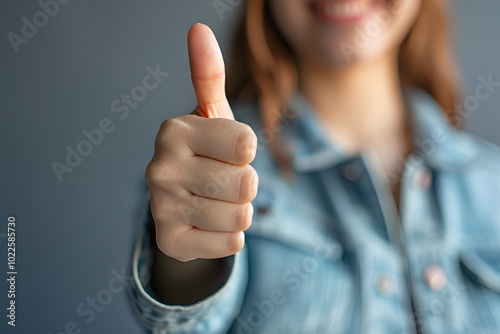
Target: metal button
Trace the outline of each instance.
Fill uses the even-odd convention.
[[[361,174],[361,168],[356,164],[351,163],[351,164],[346,165],[343,170],[344,175],[347,180],[352,181],[356,181],[360,178]]]
[[[423,168],[416,171],[414,177],[414,185],[422,189],[427,189],[430,187],[432,179],[432,175],[429,169],[425,168]]]
[[[446,286],[447,282],[447,277],[445,272],[441,266],[434,264],[428,266],[425,270],[423,276],[426,283],[432,290],[437,291],[441,291]]]
[[[388,297],[393,296],[396,292],[396,285],[394,280],[390,277],[386,275],[380,275],[377,279],[375,283],[375,286],[378,292],[383,296]]]

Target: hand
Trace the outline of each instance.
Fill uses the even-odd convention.
[[[192,81],[199,104],[192,114],[170,119],[163,122],[156,138],[154,155],[146,170],[146,179],[151,195],[151,210],[156,226],[156,238],[159,249],[168,256],[181,261],[187,261],[199,258],[222,258],[236,253],[244,247],[244,231],[251,225],[253,208],[250,202],[256,197],[258,180],[257,172],[248,164],[254,159],[257,148],[257,137],[248,125],[235,121],[225,94],[225,74],[223,57],[217,42],[211,30],[206,25],[198,24],[191,27],[188,36],[188,47]]]

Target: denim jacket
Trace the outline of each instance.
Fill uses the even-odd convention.
[[[190,306],[164,305],[156,299],[150,288],[151,244],[150,226],[153,222],[148,209],[139,227],[131,265],[134,282],[129,292],[132,306],[146,327],[153,333],[313,334],[348,333],[431,333],[435,334],[468,333],[500,333],[500,151],[496,146],[451,127],[434,101],[423,91],[408,89],[405,94],[410,110],[416,148],[406,160],[401,159],[401,192],[399,213],[394,201],[389,180],[379,177],[372,162],[366,154],[346,155],[331,145],[305,98],[298,93],[290,104],[295,112],[274,129],[262,129],[258,121],[256,103],[234,108],[237,119],[252,126],[259,138],[258,152],[252,164],[259,176],[259,192],[253,203],[255,209],[252,225],[246,232],[246,244],[243,250],[228,259],[228,279],[218,292]],[[282,178],[265,143],[270,131],[278,132],[291,152],[294,176],[291,182]]]

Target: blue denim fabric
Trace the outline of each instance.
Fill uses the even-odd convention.
[[[252,226],[246,233],[246,245],[243,251],[229,258],[231,271],[227,282],[217,293],[191,306],[165,305],[155,300],[149,286],[151,241],[147,226],[153,222],[148,213],[140,225],[131,268],[134,278],[130,300],[139,317],[153,333],[231,333],[235,334],[308,333],[399,333],[500,333],[500,151],[496,146],[450,127],[439,108],[429,96],[419,90],[406,90],[406,99],[410,107],[416,148],[406,161],[401,161],[403,172],[398,176],[402,181],[399,214],[393,199],[389,180],[381,178],[375,171],[374,162],[365,153],[349,157],[331,146],[306,100],[298,93],[290,104],[294,112],[274,129],[261,129],[257,116],[257,105],[251,104],[235,108],[237,119],[252,126],[259,137],[258,153],[253,164],[259,175],[259,192],[253,203],[255,210]],[[265,144],[266,138],[278,131],[292,154],[294,177],[290,183],[282,178]]]

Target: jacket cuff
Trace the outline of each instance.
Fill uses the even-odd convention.
[[[220,289],[208,297],[196,303],[189,305],[167,305],[156,299],[151,289],[150,283],[153,254],[153,245],[154,239],[149,232],[154,224],[149,208],[148,202],[144,217],[140,223],[136,237],[130,269],[133,279],[132,284],[129,285],[128,293],[132,308],[142,323],[154,333],[201,333],[205,334],[214,333],[220,334],[228,331],[232,323],[240,312],[247,284],[248,274],[248,267],[246,249],[228,258],[228,266],[229,274],[227,280]]]

